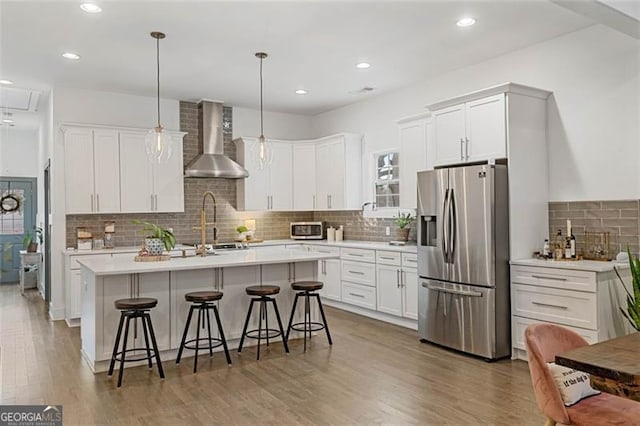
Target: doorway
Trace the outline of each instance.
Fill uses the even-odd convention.
[[[15,283],[19,281],[20,258],[19,252],[23,249],[23,239],[26,232],[33,233],[36,219],[36,182],[36,178],[0,177],[0,284]]]

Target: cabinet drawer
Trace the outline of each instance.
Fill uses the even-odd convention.
[[[366,262],[375,263],[375,251],[373,250],[362,249],[350,248],[341,248],[341,258],[344,260],[353,260],[362,262]]]
[[[596,295],[592,293],[581,292],[515,284],[512,288],[513,301],[512,306],[513,315],[593,330],[597,330],[597,310]]]
[[[542,323],[543,321],[534,320],[526,318],[514,316],[512,319],[512,337],[513,347],[524,350],[526,350],[524,340],[525,329],[531,324]],[[570,326],[560,324],[556,324],[571,330],[577,333],[591,344],[598,343],[598,335],[596,331],[592,330],[587,330]]]
[[[342,284],[342,300],[343,302],[371,309],[376,309],[376,288],[343,281]]]
[[[338,247],[325,246],[309,245],[309,251],[316,253],[340,255],[340,248]]]
[[[402,266],[405,267],[417,268],[417,254],[411,253],[402,253]]]
[[[595,272],[542,267],[512,266],[511,271],[511,281],[515,284],[524,284],[544,287],[591,292],[596,292],[597,282],[597,278]]]
[[[376,286],[375,269],[375,265],[361,262],[342,261],[342,280],[353,282],[369,286]]]
[[[376,263],[381,264],[395,266],[401,266],[401,252],[386,251],[382,251],[378,250],[376,253]]]
[[[70,269],[73,270],[77,269],[81,269],[81,265],[78,262],[78,260],[99,259],[98,255],[83,255],[81,256],[71,256],[70,259]]]

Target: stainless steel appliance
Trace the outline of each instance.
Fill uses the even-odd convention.
[[[325,239],[325,226],[324,222],[318,221],[312,222],[290,222],[290,235],[291,239]]]
[[[489,359],[501,358],[510,355],[510,302],[508,257],[509,247],[508,184],[506,166],[484,164],[440,169],[418,173],[418,273],[420,278],[419,295],[419,334],[421,339]]]

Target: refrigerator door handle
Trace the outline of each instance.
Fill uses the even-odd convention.
[[[442,251],[445,264],[449,263],[448,252],[448,242],[449,238],[448,227],[448,209],[449,189],[446,189],[444,198],[443,202],[442,227]]]
[[[467,291],[463,291],[451,289],[448,289],[423,282],[422,287],[435,291],[439,291],[445,293],[453,294],[457,295],[473,297],[482,297],[482,292]]]
[[[449,263],[453,264],[456,250],[457,226],[457,220],[454,191],[451,187],[449,195],[449,209],[450,211],[449,216],[450,228],[450,232],[449,239],[450,237],[449,251],[450,261]]]

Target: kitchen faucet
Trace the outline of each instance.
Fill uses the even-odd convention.
[[[201,245],[200,249],[196,249],[196,253],[201,255],[202,257],[206,257],[206,225],[213,225],[213,232],[214,246],[217,242],[217,230],[216,226],[217,206],[216,200],[214,194],[210,191],[208,191],[203,194],[202,209],[201,208],[200,222],[200,226],[191,228],[194,230],[201,230]],[[213,223],[206,223],[206,214],[205,207],[207,196],[211,198],[213,202]]]
[[[372,211],[375,211],[377,208],[377,206],[375,202],[366,202],[362,204],[362,209],[361,207],[363,214],[367,205],[371,205],[372,207]]]

